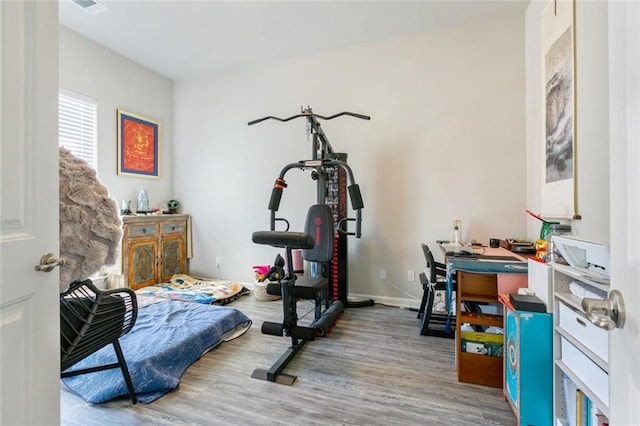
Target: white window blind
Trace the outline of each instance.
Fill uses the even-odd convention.
[[[68,149],[77,157],[86,161],[92,168],[97,169],[97,100],[62,89],[59,90],[59,145]]]

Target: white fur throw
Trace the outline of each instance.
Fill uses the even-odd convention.
[[[108,189],[98,180],[95,170],[83,160],[79,159],[62,146],[59,150],[60,162],[59,178],[60,224],[60,256],[64,258],[65,262],[60,271],[60,286],[64,291],[74,280],[85,279],[100,269],[104,265],[112,265],[117,261],[122,233],[121,221],[116,201],[109,197]]]

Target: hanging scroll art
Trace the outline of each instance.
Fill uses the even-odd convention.
[[[577,208],[576,140],[575,129],[576,116],[575,69],[575,25],[573,0],[552,0],[544,10],[541,19],[543,85],[544,131],[543,178],[541,200],[543,216],[549,217],[579,219]]]

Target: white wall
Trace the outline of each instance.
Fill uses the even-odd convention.
[[[425,266],[420,246],[422,241],[435,246],[435,240],[450,238],[452,219],[462,219],[464,239],[487,243],[489,237],[517,237],[526,234],[526,186],[524,20],[523,15],[484,19],[419,35],[376,43],[175,82],[174,193],[194,219],[194,257],[191,263],[193,273],[246,281],[253,280],[252,265],[272,263],[276,249],[251,243],[251,233],[269,228],[268,202],[274,180],[286,164],[310,158],[310,146],[306,142],[303,119],[284,123],[269,121],[249,127],[247,121],[268,115],[285,117],[299,112],[300,105],[309,105],[319,114],[328,115],[347,110],[372,116],[371,122],[346,117],[321,123],[335,151],[347,153],[364,200],[362,239],[349,239],[350,294],[371,295],[378,301],[398,302],[397,298],[411,299],[414,306],[423,291],[418,283],[407,283],[407,270],[421,271]],[[279,216],[290,218],[294,229],[300,230],[308,206],[315,201],[315,186],[307,173],[292,171],[287,174],[289,188],[285,189]],[[379,268],[387,268],[387,282],[378,279]],[[215,257],[222,257],[222,271],[216,271]]]
[[[521,17],[488,19],[416,36],[382,42],[175,83],[175,105],[171,81],[61,26],[60,31],[60,87],[99,99],[99,175],[115,199],[135,199],[139,186],[147,187],[153,206],[174,197],[185,203],[184,211],[194,215],[195,237],[194,270],[202,274],[251,281],[251,264],[272,262],[274,250],[251,244],[250,233],[270,226],[267,205],[273,181],[285,164],[308,158],[310,149],[305,141],[304,122],[277,123],[272,121],[248,128],[246,121],[267,115],[291,116],[308,103],[320,115],[349,110],[373,116],[369,122],[345,118],[322,123],[335,150],[349,153],[349,162],[362,189],[365,204],[362,240],[350,239],[350,293],[373,294],[379,300],[420,297],[419,285],[406,282],[406,269],[421,270],[424,264],[418,244],[450,237],[451,219],[462,218],[466,239],[512,236],[537,237],[540,223],[523,214],[525,207],[539,212],[542,175],[540,14],[546,2],[533,0],[526,12],[526,29]],[[579,211],[584,219],[572,222],[578,236],[605,242],[609,240],[607,39],[606,2],[579,2],[577,10],[578,176]],[[138,113],[163,122],[160,180],[116,176],[116,108]],[[307,206],[315,200],[315,189],[307,174],[290,172],[280,212],[300,228]],[[378,280],[379,268],[388,268],[388,282]],[[222,272],[215,269],[215,256],[223,257]],[[465,182],[451,173],[452,169],[469,178]]]
[[[576,97],[577,101],[576,120],[578,211],[583,219],[571,221],[575,236],[604,243],[609,243],[609,193],[608,52],[607,2],[603,1],[576,2]],[[543,126],[544,112],[542,95],[542,56],[540,42],[540,17],[548,1],[532,1],[527,10],[526,21],[527,149],[527,205],[534,211],[540,211],[543,176]],[[527,235],[531,238],[536,238],[540,230],[540,222],[534,219],[527,219]]]
[[[117,200],[119,206],[122,199],[132,199],[132,208],[136,207],[137,193],[140,187],[147,188],[151,207],[159,206],[173,197],[172,127],[173,115],[173,85],[172,81],[136,63],[61,26],[59,33],[59,43],[60,87],[96,99],[98,103],[98,162],[97,169],[101,182],[107,186],[112,197]],[[116,112],[118,108],[161,122],[160,149],[160,179],[155,179],[117,176],[117,141]]]

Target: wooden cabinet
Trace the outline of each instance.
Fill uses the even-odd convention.
[[[459,381],[503,388],[503,356],[494,353],[491,355],[469,349],[479,347],[477,343],[482,343],[483,339],[495,338],[496,334],[487,337],[482,331],[488,327],[503,327],[503,315],[474,312],[470,310],[465,310],[465,306],[473,306],[477,302],[482,302],[498,306],[497,276],[493,274],[474,273],[463,271],[457,271],[457,283],[458,287],[456,305],[457,316],[456,321],[456,353],[457,375]],[[461,330],[464,323],[470,324],[475,330],[474,345],[469,345],[465,338],[466,334]]]
[[[582,297],[606,298],[610,287],[597,277],[591,277],[582,270],[559,264],[553,264],[554,309],[553,313],[554,333],[553,343],[555,366],[553,373],[554,387],[554,414],[557,424],[582,424],[588,417],[592,423],[602,416],[609,417],[609,335],[607,331],[596,326],[588,320],[582,307]]]
[[[509,295],[501,295],[500,299],[504,305],[505,321],[505,333],[504,394],[516,417],[518,425],[552,425],[552,405],[548,403],[552,398],[553,357],[552,352],[552,315],[548,313],[541,313],[515,310],[509,300]]]
[[[145,286],[152,285],[169,280],[173,274],[188,273],[188,266],[187,251],[189,231],[189,215],[160,215],[156,216],[123,216],[122,265],[122,272],[125,278],[126,285],[134,290]]]

